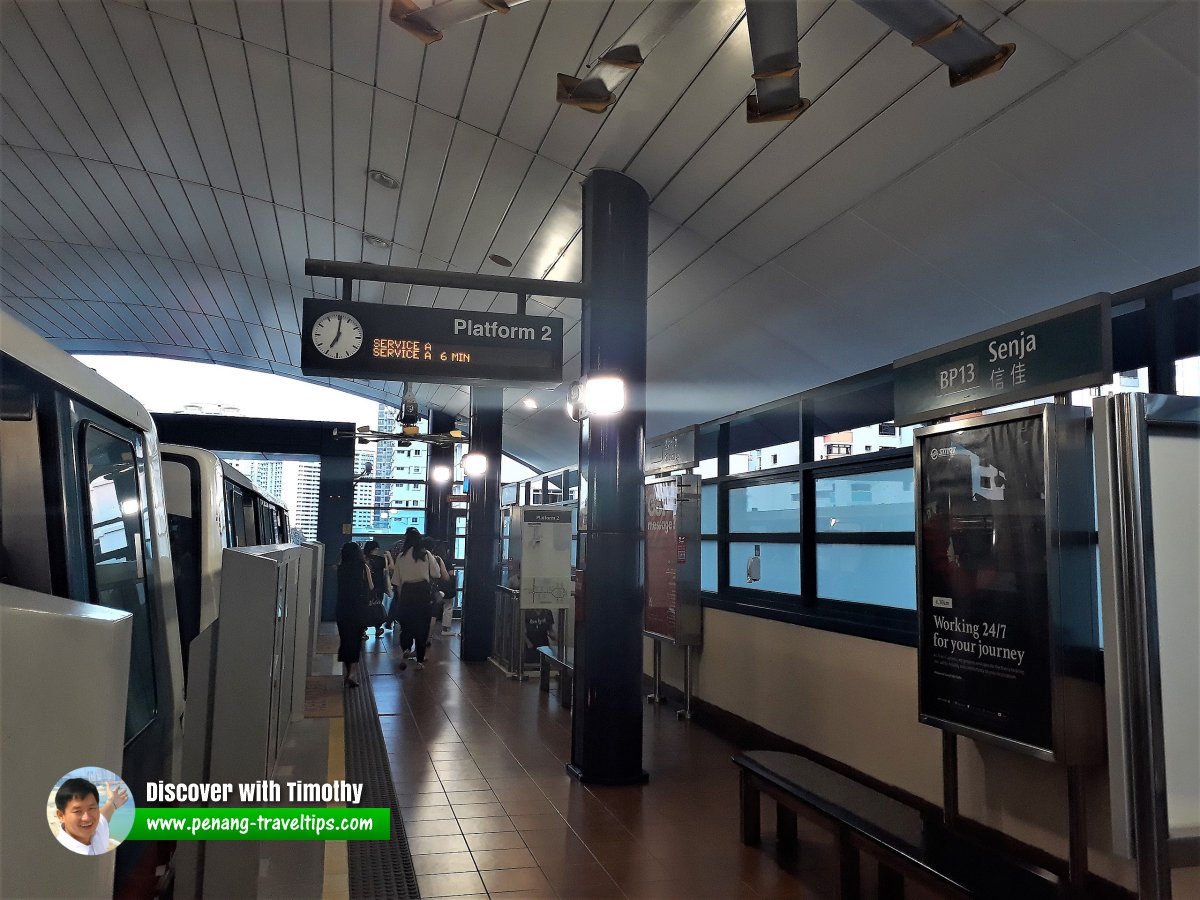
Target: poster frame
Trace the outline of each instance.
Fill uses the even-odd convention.
[[[1091,452],[1089,442],[1090,410],[1063,404],[1038,404],[1008,411],[970,416],[918,429],[914,433],[914,508],[916,537],[918,652],[918,722],[1045,760],[1070,764],[1094,763],[1103,758],[1103,693],[1097,609],[1097,585],[1092,546],[1094,532]],[[1048,696],[1051,730],[1049,746],[1038,746],[925,710],[926,684],[933,661],[922,658],[926,651],[925,635],[932,613],[926,605],[926,576],[922,544],[926,439],[959,431],[991,427],[1020,420],[1041,418],[1046,526],[1045,533],[1048,633]]]
[[[646,618],[649,596],[649,568],[651,561],[648,546],[644,554],[646,589],[643,599],[643,634],[655,640],[676,646],[701,646],[703,631],[703,612],[700,590],[701,544],[700,535],[700,503],[702,479],[697,475],[674,475],[665,477],[647,478],[643,491],[643,505],[648,493],[654,486],[665,483],[675,483],[681,503],[689,503],[687,509],[681,507],[676,515],[676,534],[685,536],[689,548],[687,562],[681,565],[676,561],[676,623],[675,634],[668,634],[647,627]]]

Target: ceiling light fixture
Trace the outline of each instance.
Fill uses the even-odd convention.
[[[363,237],[366,242],[376,247],[385,248],[390,246],[390,242],[384,238],[368,233],[364,233]]]
[[[389,190],[396,190],[400,187],[398,180],[389,174],[380,170],[372,169],[367,172],[369,178],[377,184]]]
[[[499,266],[510,268],[515,264],[503,256],[496,254],[490,254],[488,259]]]

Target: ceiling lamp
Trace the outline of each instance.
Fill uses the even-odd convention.
[[[390,246],[390,242],[384,238],[365,232],[363,236],[365,241],[373,246],[383,248]]]
[[[745,0],[747,25],[751,47],[755,90],[746,99],[747,123],[791,121],[809,108],[812,102],[800,96],[799,88],[798,29],[796,3],[773,0]]]
[[[526,0],[442,0],[422,7],[412,0],[392,0],[389,16],[393,22],[427,45],[440,40],[446,28],[496,12],[503,14]]]
[[[591,65],[585,79],[561,73],[557,75],[556,99],[561,104],[596,113],[603,113],[617,101],[613,91],[642,66],[645,57],[670,31],[681,20],[698,4],[699,0],[662,0],[649,5],[622,36]]]
[[[367,173],[370,180],[383,187],[392,190],[397,190],[399,187],[399,181],[389,174],[381,170],[371,169]]]
[[[907,0],[901,4],[894,0],[854,0],[858,4],[898,33],[912,41],[913,46],[924,50],[948,67],[950,87],[955,87],[1000,70],[1016,49],[1013,43],[998,45],[937,0]]]

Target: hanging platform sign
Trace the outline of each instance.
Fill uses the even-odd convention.
[[[918,430],[914,442],[917,493],[918,701],[920,721],[1046,759],[1070,762],[1094,761],[1101,754],[1099,723],[1102,719],[1094,556],[1091,550],[1091,466],[1085,409],[1044,405],[953,422]]]
[[[1111,294],[1099,294],[894,362],[893,367],[895,423],[905,425],[929,421],[958,413],[975,411],[1105,383],[1112,379]]]
[[[473,311],[346,302],[305,298],[302,329],[301,368],[306,375],[436,383],[467,384],[498,381],[513,386],[561,383],[562,375],[563,320],[559,318]]]
[[[688,428],[650,439],[646,443],[644,455],[644,470],[646,474],[657,474],[680,470],[691,469],[697,465],[696,454],[696,426]]]

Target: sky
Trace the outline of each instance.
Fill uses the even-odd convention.
[[[181,412],[185,404],[201,404],[206,412],[218,412],[217,406],[236,407],[242,416],[315,421],[352,421],[357,425],[376,425],[377,402],[327,387],[269,373],[214,364],[149,357],[98,355],[78,355],[78,359],[142,403],[151,412]]]

